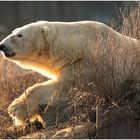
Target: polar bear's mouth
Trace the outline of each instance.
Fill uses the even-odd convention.
[[[16,55],[16,53],[11,49],[7,46],[3,44],[1,44],[0,47],[0,51],[2,51],[6,57],[12,57]]]
[[[12,57],[16,55],[16,53],[14,52],[4,52],[5,56],[8,57]]]

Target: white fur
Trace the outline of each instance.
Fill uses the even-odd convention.
[[[44,75],[52,78],[51,82],[46,82],[42,84],[37,84],[27,90],[9,106],[8,110],[12,114],[11,116],[14,120],[18,119],[23,122],[24,122],[27,117],[25,113],[29,111],[31,116],[32,116],[38,113],[39,104],[42,104],[42,101],[46,103],[56,104],[59,99],[61,98],[65,99],[70,88],[79,88],[87,87],[91,83],[96,84],[96,80],[100,79],[104,86],[102,88],[106,87],[109,89],[113,88],[108,84],[107,84],[109,80],[111,84],[113,79],[105,74],[103,64],[107,62],[111,62],[110,58],[117,62],[115,67],[109,66],[115,69],[114,70],[115,75],[116,73],[115,81],[119,86],[129,76],[129,69],[131,69],[131,65],[133,60],[133,50],[139,50],[139,41],[135,39],[130,38],[120,34],[104,24],[97,22],[92,21],[70,22],[54,22],[40,21],[38,22],[32,23],[16,29],[12,33],[12,34],[5,38],[1,43],[11,48],[16,54],[14,57],[10,57],[9,59],[24,68],[31,69],[39,72],[44,74]],[[132,51],[125,56],[128,70],[124,72],[123,70],[124,66],[124,62],[122,59],[124,53],[128,48]],[[139,78],[139,68],[137,67],[133,77]],[[114,49],[114,56],[108,51]],[[18,34],[22,34],[21,38],[16,37]],[[138,64],[138,58],[137,56],[135,63]],[[112,39],[113,44],[111,48],[110,44]],[[21,105],[21,101],[24,105],[24,109]],[[25,105],[28,101],[28,107]],[[57,93],[60,97],[56,97]],[[106,92],[104,96],[108,96]],[[109,60],[106,61],[105,57]]]

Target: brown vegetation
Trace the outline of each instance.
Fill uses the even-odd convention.
[[[17,131],[8,129],[12,124],[12,122],[9,117],[6,111],[7,108],[10,103],[17,97],[22,94],[25,89],[35,83],[40,82],[46,80],[44,77],[34,72],[30,71],[23,70],[17,66],[10,62],[2,58],[0,64],[0,119],[0,138],[16,138],[22,135],[26,134],[23,130]],[[87,121],[91,120],[93,122],[97,121],[95,119],[96,117],[94,112],[95,112],[96,105],[100,103],[104,103],[104,100],[102,100],[98,98],[92,93],[79,91],[79,92],[75,93],[74,95],[70,96],[71,98],[69,110],[72,111],[72,116],[70,120],[71,124],[72,123],[79,121]],[[140,81],[134,81],[136,80],[130,78],[123,83],[118,90],[115,81],[108,79],[109,82],[106,84],[112,84],[112,89],[106,89],[103,82],[100,81],[102,81],[102,77],[98,77],[97,82],[97,86],[101,92],[109,92],[110,96],[108,100],[108,106],[118,106],[116,107],[122,106],[127,103],[134,98],[134,97],[140,90]],[[138,4],[135,9],[131,9],[131,13],[129,9],[128,13],[127,4],[123,11],[121,11],[122,17],[121,15],[121,20],[123,20],[121,31],[121,33],[135,38],[140,39],[140,4]],[[112,55],[116,56],[115,55],[113,48],[112,50],[107,50],[110,51],[109,56],[105,56],[105,52],[101,52],[104,54],[102,59],[106,61],[106,57],[109,57],[110,57],[110,61],[106,63],[105,67],[108,67],[108,70],[109,71],[103,71],[104,75],[108,75],[108,77],[111,77],[115,79],[115,74],[113,70],[114,69],[109,69],[108,65],[112,67],[116,65],[115,61],[111,61],[111,55]],[[132,67],[131,71],[130,76],[131,77],[135,71],[135,67]],[[111,97],[112,93],[114,97],[112,99]],[[120,92],[124,93],[123,96]],[[140,53],[136,53],[137,56]],[[126,51],[126,55],[128,55],[127,53]],[[95,71],[95,75],[97,71]],[[111,41],[110,44],[108,45],[111,45]],[[102,69],[104,69],[103,66]],[[117,95],[120,94],[120,96]]]
[[[8,138],[8,136],[6,136],[5,132],[11,125],[12,127],[12,122],[7,113],[7,108],[12,101],[20,95],[30,86],[38,82],[44,81],[46,78],[42,76],[41,75],[31,71],[23,70],[16,65],[11,62],[6,60],[1,56],[0,69],[0,98],[1,96],[0,101],[0,138]],[[9,138],[13,138],[11,137],[13,136],[9,137]]]

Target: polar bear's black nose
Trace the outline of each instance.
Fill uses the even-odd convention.
[[[1,44],[0,47],[0,51],[5,51],[3,50],[7,47],[3,44]]]
[[[6,57],[12,57],[16,55],[16,53],[9,47],[3,44],[1,44],[0,47],[0,51],[4,51],[2,52],[4,53]]]

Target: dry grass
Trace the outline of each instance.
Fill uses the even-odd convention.
[[[1,102],[0,107],[0,138],[17,138],[20,134],[20,136],[26,134],[23,130],[20,131],[12,130],[12,135],[8,129],[12,124],[12,122],[7,114],[6,110],[10,103],[16,98],[23,93],[24,90],[35,83],[40,82],[45,80],[45,78],[34,72],[24,70],[20,68],[12,63],[2,59],[0,65],[0,102]],[[135,66],[132,64],[131,70],[127,78],[120,75],[121,79],[116,79],[116,71],[114,71],[114,67],[119,64],[116,64],[118,58],[114,57],[116,54],[113,46],[109,50],[104,51],[100,48],[102,50],[98,50],[102,56],[100,60],[98,59],[99,54],[97,54],[95,60],[98,60],[96,64],[99,68],[98,70],[93,72],[93,74],[100,72],[101,74],[96,80],[97,87],[102,94],[108,94],[110,105],[114,104],[121,105],[128,101],[128,98],[133,94],[139,92],[140,87],[139,86],[140,81],[135,81],[135,78],[133,77],[135,70]],[[98,98],[91,92],[79,91],[71,96],[70,107],[69,109],[72,113],[71,122],[85,121],[93,119],[92,121],[95,122],[94,118],[96,118],[94,113],[96,105],[99,103],[103,103],[105,101]],[[123,21],[121,31],[121,33],[135,38],[140,39],[140,25],[139,21],[140,17],[140,4],[138,4],[136,8],[132,10],[127,11],[127,5],[121,13],[121,20]],[[125,53],[125,55],[119,54],[125,62],[127,57],[132,50],[128,49]],[[108,79],[108,83],[104,83],[103,78],[104,74]],[[123,73],[126,73],[127,66],[124,66],[124,70]],[[123,79],[122,84],[115,82]],[[109,45],[113,45],[113,40],[109,40],[110,44]],[[134,52],[134,62],[137,54],[137,51],[136,54]],[[127,97],[129,92],[131,94]],[[136,90],[135,86],[138,85]],[[106,86],[110,84],[112,86]]]
[[[91,120],[90,114],[91,115],[92,113],[92,120],[94,123],[95,119],[94,120],[93,117],[95,118],[95,108],[98,104],[102,105],[107,104],[108,108],[119,107],[129,104],[134,101],[136,95],[140,94],[140,78],[138,78],[140,74],[140,47],[137,49],[135,49],[135,45],[129,46],[127,46],[124,41],[120,46],[116,47],[112,36],[108,36],[110,37],[106,38],[108,42],[107,46],[102,47],[102,43],[101,45],[99,39],[99,45],[96,50],[96,52],[94,56],[94,66],[93,75],[95,75],[95,84],[97,88],[100,95],[102,96],[106,95],[105,100],[95,96],[94,93],[82,91],[80,91],[74,94],[71,101],[71,105],[70,110],[71,108],[73,113],[72,118],[71,118],[73,122],[76,121]],[[128,36],[133,38],[140,39],[140,22],[139,24],[140,16],[140,3],[137,3],[135,8],[127,5],[127,2],[123,5],[125,6],[120,9],[120,14],[121,26],[120,33],[121,33]],[[112,24],[113,28],[117,27],[115,23]],[[131,60],[130,58],[131,55]],[[99,73],[101,74],[96,74]]]
[[[94,56],[94,60],[95,62],[94,67],[96,67],[96,69],[94,69],[93,74],[97,76],[95,76],[96,85],[98,89],[100,95],[105,96],[103,95],[107,95],[108,100],[115,102],[118,104],[124,102],[125,105],[128,100],[127,101],[125,97],[126,97],[128,93],[133,88],[137,88],[137,86],[140,82],[138,78],[140,73],[140,48],[137,47],[133,44],[129,46],[125,44],[122,39],[122,42],[118,47],[117,42],[115,45],[113,37],[110,34],[106,39],[108,43],[107,46],[102,47],[102,44],[100,44],[100,38],[99,41],[99,45],[96,50],[96,54]],[[140,27],[139,18],[140,20],[140,3],[136,3],[135,8],[132,6],[128,5],[128,3],[124,3],[124,5],[120,10],[120,21],[122,21],[117,23],[122,24],[117,26],[121,26],[120,33],[121,33],[130,37],[134,38],[139,39],[140,35],[139,29]],[[112,27],[115,28],[116,26],[116,23],[112,23]],[[100,72],[100,75],[96,74]],[[138,89],[137,92],[138,94]]]
[[[140,21],[139,23],[140,19],[140,6],[139,2],[136,2],[135,5],[136,6],[134,9],[134,6],[130,6],[128,9],[128,4],[126,3],[124,8],[120,9],[121,15],[121,19],[119,19],[123,21],[122,26],[122,28],[121,33],[128,36],[135,38],[139,40],[140,38]]]
[[[45,78],[39,74],[35,73],[35,72],[23,70],[11,62],[10,62],[6,60],[1,57],[0,70],[0,98],[1,96],[0,101],[0,138],[16,138],[17,135],[16,130],[11,131],[15,133],[11,134],[6,132],[10,131],[8,129],[11,125],[12,127],[12,121],[7,113],[7,108],[13,100],[23,93],[28,87],[38,82],[41,82],[45,80],[47,78]],[[20,135],[22,133],[21,131]]]

